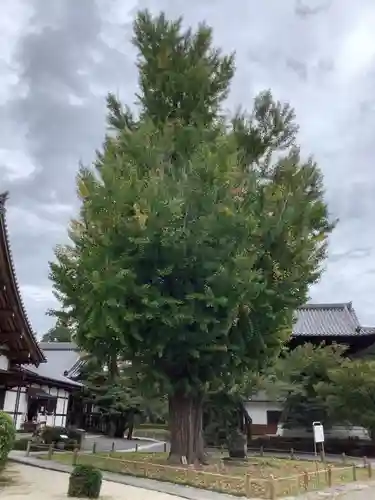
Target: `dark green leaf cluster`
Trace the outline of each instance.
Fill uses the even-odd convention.
[[[331,369],[328,374],[328,379],[320,382],[316,387],[318,393],[322,400],[326,401],[329,416],[337,423],[352,426],[360,426],[367,430],[371,439],[375,441],[375,363],[373,359],[358,359],[352,360],[348,359],[339,365]]]
[[[326,397],[321,397],[318,387],[329,382],[331,372],[336,370],[342,366],[344,362],[343,356],[345,348],[338,345],[315,345],[308,343],[297,347],[292,351],[286,352],[277,360],[264,384],[264,388],[269,396],[280,400],[283,404],[282,423],[287,428],[306,428],[311,429],[312,422],[317,421],[323,422],[325,427],[329,427],[336,421],[331,411]]]
[[[68,497],[83,498],[97,498],[99,497],[102,484],[102,472],[98,469],[90,465],[80,465],[75,466],[75,467],[69,478]]]

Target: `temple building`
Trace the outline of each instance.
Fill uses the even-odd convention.
[[[65,426],[66,422],[70,398],[73,393],[81,388],[81,384],[57,372],[52,363],[47,361],[47,357],[38,343],[33,332],[23,304],[12,258],[8,236],[5,213],[5,206],[8,194],[0,194],[0,409],[6,412],[12,416],[17,429],[25,428],[31,430],[35,426],[38,413],[43,410],[47,415],[47,425]]]
[[[329,345],[335,343],[347,347],[345,355],[352,357],[361,357],[375,351],[375,327],[365,327],[361,325],[351,302],[347,303],[317,304],[307,304],[298,310],[291,339],[288,348],[292,349],[304,343],[310,343],[316,345],[324,343]],[[279,423],[282,411],[282,404],[269,398],[266,393],[260,392],[252,397],[245,405],[246,410],[252,421],[252,431],[254,435],[265,435],[285,434]],[[337,429],[338,435],[348,434],[354,437],[363,437],[364,430],[356,427],[348,431],[344,429]]]

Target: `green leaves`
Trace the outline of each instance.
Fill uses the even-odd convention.
[[[347,359],[340,365],[331,369],[328,373],[328,380],[321,381],[316,387],[316,389],[321,398],[326,401],[330,417],[340,424],[349,425],[361,426],[368,430],[371,439],[375,439],[375,362],[371,359],[361,359],[353,360]]]
[[[263,388],[270,397],[283,401],[283,422],[285,426],[290,428],[297,427],[310,428],[313,421],[322,421],[327,427],[335,421],[327,398],[322,396],[320,388],[330,380],[331,374],[341,369],[344,363],[343,355],[345,351],[344,347],[337,345],[323,345],[317,346],[307,343],[297,347],[292,351],[284,353],[269,370],[268,376],[263,381]]]
[[[163,14],[155,18],[145,11],[137,16],[134,26],[134,44],[139,52],[138,62],[140,90],[137,115],[133,115],[111,93],[108,97],[108,121],[112,130],[91,168],[80,167],[76,183],[82,209],[70,229],[71,246],[56,250],[56,262],[51,265],[51,277],[65,316],[74,325],[77,340],[84,350],[108,357],[115,353],[139,368],[144,386],[153,387],[155,383],[165,393],[180,390],[198,394],[211,390],[232,392],[248,374],[259,372],[275,357],[290,334],[294,310],[306,301],[309,286],[318,279],[325,254],[327,236],[332,229],[323,197],[321,172],[312,160],[303,161],[295,144],[297,128],[291,106],[273,100],[270,91],[257,96],[252,112],[226,118],[220,107],[229,90],[234,70],[234,57],[222,55],[212,44],[212,30],[205,25],[182,32],[181,21],[168,21]]]

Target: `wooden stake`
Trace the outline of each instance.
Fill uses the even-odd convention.
[[[26,454],[26,456],[29,456],[30,455],[31,447],[31,441],[30,439],[27,443]]]
[[[332,468],[330,464],[327,469],[327,483],[329,487],[332,487]]]
[[[353,481],[356,481],[357,480],[357,476],[356,465],[354,464],[352,465]]]
[[[250,474],[247,473],[245,477],[245,493],[247,498],[250,498],[251,496],[251,478]]]
[[[51,460],[52,459],[53,451],[53,444],[51,443],[48,448],[48,460]]]
[[[78,452],[79,452],[78,448],[75,448],[73,451],[72,465],[76,466],[78,459]]]
[[[304,489],[307,491],[308,490],[309,476],[307,471],[304,471],[303,475]]]
[[[270,500],[276,500],[276,489],[275,480],[273,475],[271,475],[269,481],[269,487],[270,497],[269,495]]]

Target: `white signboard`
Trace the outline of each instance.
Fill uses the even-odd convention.
[[[325,438],[324,437],[324,430],[323,425],[319,422],[313,422],[313,428],[314,440],[316,444],[319,443],[324,443]]]

